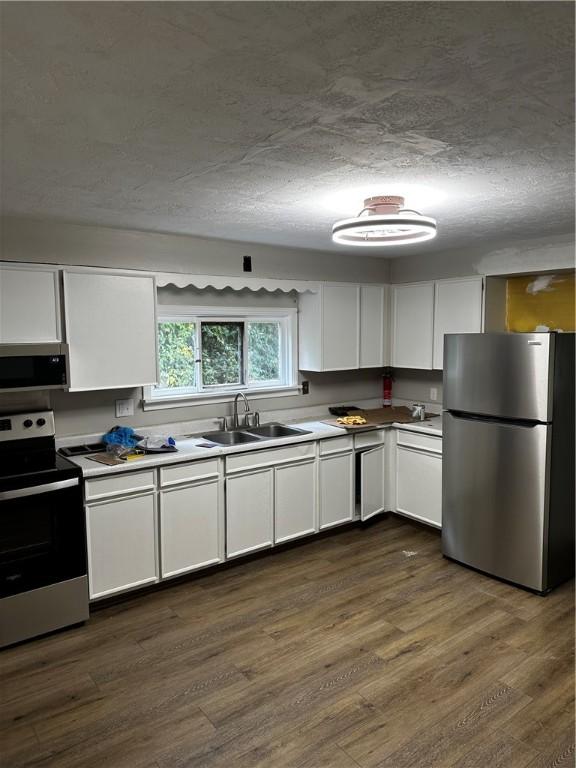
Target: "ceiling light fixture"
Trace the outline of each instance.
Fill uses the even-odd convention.
[[[332,241],[343,245],[366,246],[376,247],[413,244],[432,239],[437,235],[436,221],[413,210],[404,208],[404,196],[376,196],[365,199],[363,208],[356,218],[345,219],[335,222],[332,231]]]

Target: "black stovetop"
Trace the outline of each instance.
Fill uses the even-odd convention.
[[[81,470],[56,452],[53,438],[38,438],[33,440],[6,442],[1,445],[0,454],[0,491],[27,487],[54,482],[63,479],[81,476]]]

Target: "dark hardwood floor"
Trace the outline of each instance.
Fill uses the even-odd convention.
[[[391,517],[366,527],[351,528],[259,560],[244,563],[97,611],[87,625],[1,652],[2,696],[0,707],[2,767],[99,768],[416,768],[450,765],[459,768],[560,768],[574,765],[574,591],[571,583],[542,598],[490,579],[441,558],[439,534]]]

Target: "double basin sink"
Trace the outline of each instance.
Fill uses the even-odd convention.
[[[310,434],[310,431],[292,427],[277,423],[272,423],[254,427],[250,427],[240,428],[228,431],[216,431],[203,434],[202,438],[221,445],[235,445],[293,436]]]

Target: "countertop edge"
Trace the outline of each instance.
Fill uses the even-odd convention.
[[[195,443],[208,442],[200,437],[176,441],[182,443],[190,443],[189,448],[166,454],[153,454],[148,457],[129,463],[113,466],[101,465],[86,457],[68,458],[70,462],[81,469],[84,478],[94,478],[119,473],[150,469],[167,465],[222,457],[229,455],[273,448],[354,434],[346,429],[325,424],[320,421],[290,423],[290,426],[308,430],[309,434],[265,440],[257,444],[243,444],[235,446],[216,446],[212,448],[196,448]],[[362,433],[379,429],[401,429],[430,435],[442,438],[441,426],[433,425],[428,422],[408,423],[398,423],[394,422],[365,429]],[[441,417],[433,417],[432,421]]]

